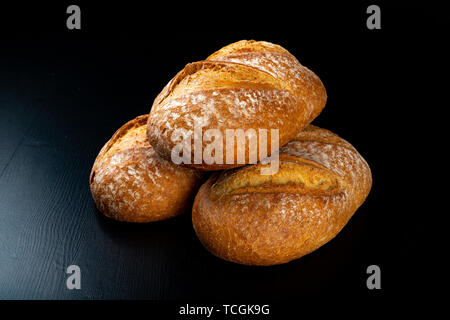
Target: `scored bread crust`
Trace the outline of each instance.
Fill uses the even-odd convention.
[[[104,215],[119,221],[136,222],[148,222],[161,220],[176,216],[186,211],[202,181],[202,174],[194,169],[177,166],[171,162],[161,159],[148,142],[146,135],[146,126],[149,115],[142,115],[124,124],[103,147],[95,160],[90,176],[90,188],[97,207]]]
[[[323,109],[327,97],[325,89],[319,78],[311,71],[299,63],[297,59],[281,46],[262,41],[249,41],[243,40],[227,46],[212,54],[205,60],[189,64],[173,78],[156,98],[150,112],[147,135],[150,143],[161,156],[170,160],[172,150],[182,140],[181,135],[189,136],[193,134],[195,124],[202,127],[202,134],[209,129],[218,129],[223,135],[223,163],[207,164],[204,160],[200,163],[194,163],[194,142],[191,143],[191,163],[185,165],[204,170],[213,170],[234,168],[250,163],[251,159],[248,148],[248,140],[246,136],[245,163],[237,163],[237,145],[234,146],[234,163],[226,164],[225,129],[241,129],[245,132],[249,129],[254,129],[258,135],[258,129],[279,129],[279,147],[285,144],[314,119]],[[271,142],[269,138],[265,147],[269,156],[271,152]],[[206,140],[202,142],[202,151],[211,142]],[[259,161],[259,154],[254,154]]]
[[[284,263],[301,257],[315,250],[336,236],[367,197],[371,187],[372,179],[369,166],[353,146],[330,131],[310,125],[280,150],[279,161],[279,171],[271,176],[260,175],[261,164],[252,165],[215,174],[202,185],[195,199],[192,212],[193,226],[202,244],[213,254],[226,260],[249,265],[271,265]]]

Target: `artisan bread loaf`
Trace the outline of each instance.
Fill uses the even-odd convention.
[[[117,220],[131,222],[150,222],[165,219],[176,216],[189,209],[196,192],[202,181],[202,174],[193,169],[179,166],[159,157],[147,140],[146,127],[148,115],[142,115],[122,126],[104,146],[95,160],[90,176],[90,188],[97,207],[104,215]]]
[[[185,165],[205,170],[227,169],[253,163],[265,157],[255,150],[249,150],[249,137],[255,138],[251,132],[245,136],[245,146],[238,146],[234,136],[226,142],[226,130],[241,130],[247,133],[250,128],[256,133],[257,149],[265,148],[268,156],[289,141],[318,115],[324,107],[327,97],[325,89],[319,78],[309,69],[301,65],[293,55],[279,45],[261,41],[239,41],[223,48],[202,61],[190,63],[171,80],[154,101],[149,117],[147,134],[150,143],[163,158],[173,160],[173,152],[183,139],[186,142],[183,157],[191,161],[182,161]],[[218,131],[222,136],[221,161],[206,161],[204,155],[207,145],[218,137],[204,136],[209,129]],[[272,143],[272,129],[278,130],[278,146]],[[230,149],[234,151],[227,162],[226,143],[232,143]],[[202,159],[195,161],[195,147],[202,149],[199,154]],[[237,158],[238,150],[246,153],[243,162]],[[267,130],[268,134],[267,139],[260,135],[260,129]],[[194,144],[194,136],[201,142],[197,145]],[[195,127],[200,127],[199,131],[195,132]]]
[[[315,250],[336,236],[364,201],[370,191],[372,180],[369,166],[359,153],[349,143],[327,130],[310,125],[280,150],[279,163],[279,171],[273,175],[260,175],[261,163],[214,174],[200,189],[195,199],[192,214],[193,226],[200,240],[207,249],[217,256],[230,261],[251,265],[270,265],[284,263],[298,258]]]

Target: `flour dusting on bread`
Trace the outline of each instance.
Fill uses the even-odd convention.
[[[269,265],[283,263],[300,257],[316,249],[333,238],[345,225],[357,209],[364,201],[370,191],[372,180],[369,166],[357,151],[349,143],[327,130],[309,125],[290,142],[280,149],[280,170],[271,178],[262,178],[254,168],[261,164],[253,165],[216,174],[203,185],[196,196],[193,209],[193,223],[197,234],[204,245],[213,253],[224,259],[244,264],[259,265]]]
[[[108,216],[118,220],[134,222],[146,222],[159,220],[172,217],[186,211],[185,207],[193,196],[202,179],[200,174],[192,169],[177,166],[169,161],[162,159],[148,142],[146,135],[146,125],[148,116],[141,116],[129,122],[116,132],[114,136],[105,145],[100,152],[93,166],[90,182],[92,192],[97,206],[101,212]]]

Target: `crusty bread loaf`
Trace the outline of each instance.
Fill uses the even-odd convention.
[[[122,126],[105,145],[101,150],[94,163],[90,177],[90,188],[98,209],[107,216],[117,220],[131,222],[150,222],[170,218],[189,210],[191,202],[202,180],[202,174],[193,169],[178,166],[159,157],[148,142],[146,135],[146,127],[148,115],[142,115]]]
[[[200,189],[195,199],[192,214],[193,226],[200,240],[206,248],[219,257],[242,264],[257,265],[269,265],[285,263],[309,253],[326,243],[337,235],[368,195],[372,182],[370,169],[367,163],[349,143],[327,130],[310,125],[280,150],[279,171],[273,175],[260,175],[261,163],[214,174]]]
[[[172,149],[186,136],[193,137],[194,125],[202,127],[202,134],[209,129],[216,129],[223,134],[223,157],[222,164],[204,162],[194,163],[194,142],[190,143],[190,155],[191,163],[186,165],[205,170],[229,169],[251,163],[252,158],[249,153],[249,140],[246,136],[245,161],[240,164],[237,158],[237,144],[234,145],[234,161],[227,163],[226,154],[226,129],[246,131],[253,128],[259,136],[259,129],[279,129],[279,147],[288,142],[320,113],[324,106],[327,98],[325,89],[319,78],[311,71],[299,63],[295,57],[282,47],[268,42],[240,41],[223,48],[210,56],[206,60],[189,64],[171,80],[154,101],[150,114],[147,133],[150,143],[163,158],[170,160]],[[269,156],[272,148],[270,133],[267,141],[263,141],[266,146],[261,145],[258,137],[258,148],[265,147]],[[201,145],[203,153],[208,142],[205,138]],[[255,154],[257,160],[261,160],[260,154]]]

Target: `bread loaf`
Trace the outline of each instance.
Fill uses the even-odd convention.
[[[364,201],[370,191],[372,180],[369,166],[357,151],[349,143],[327,130],[310,125],[280,150],[279,163],[279,171],[273,175],[261,175],[259,168],[262,164],[251,165],[214,174],[200,189],[195,199],[192,214],[193,226],[200,240],[207,249],[217,256],[230,261],[251,265],[270,265],[284,263],[298,258],[315,250],[336,236]]]
[[[130,121],[121,127],[104,146],[95,160],[90,176],[90,188],[97,207],[104,215],[117,220],[131,222],[150,222],[165,219],[176,216],[190,209],[191,202],[202,180],[202,174],[193,169],[178,166],[159,157],[148,142],[146,135],[146,126],[148,115],[144,115]]]
[[[299,63],[295,57],[282,47],[268,42],[240,41],[223,48],[210,56],[205,60],[189,64],[172,79],[157,97],[154,102],[149,116],[147,133],[150,143],[163,158],[173,160],[173,151],[186,137],[187,147],[182,153],[189,153],[183,164],[200,169],[209,170],[227,169],[255,162],[265,157],[258,152],[249,151],[249,138],[252,133],[245,137],[245,146],[238,146],[233,137],[226,141],[226,130],[255,130],[258,150],[265,148],[268,155],[289,141],[321,112],[326,102],[326,91],[320,79],[311,71]],[[199,138],[200,158],[208,151],[206,147],[214,138],[210,137],[205,139],[205,134],[209,129],[221,132],[222,147],[219,161],[213,163],[200,159],[196,163],[194,136]],[[278,146],[272,143],[272,129],[278,130]],[[267,139],[260,140],[260,129],[269,131]],[[234,151],[227,160],[226,143],[232,143],[230,148]],[[237,154],[244,149],[244,160],[240,161]],[[195,132],[195,127],[200,127],[199,131]]]

